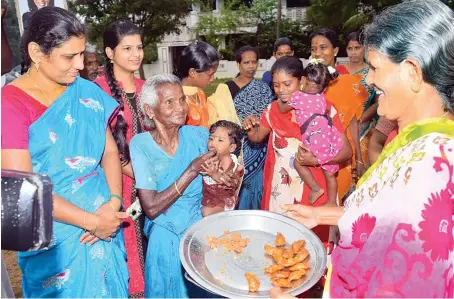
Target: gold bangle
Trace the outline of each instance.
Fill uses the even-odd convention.
[[[181,196],[182,195],[177,186],[176,182],[175,180],[174,186],[177,193]]]
[[[362,161],[356,160],[357,163],[364,165],[364,163]]]

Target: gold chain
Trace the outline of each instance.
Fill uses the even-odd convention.
[[[50,98],[48,94],[36,84],[32,78],[31,79],[30,72],[30,67],[28,71],[27,70],[27,75],[31,80],[35,88],[39,90],[45,97]],[[49,107],[52,103],[52,101],[48,99],[46,99],[48,105]]]

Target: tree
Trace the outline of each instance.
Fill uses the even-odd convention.
[[[128,0],[77,0],[68,2],[69,9],[82,17],[89,28],[88,34],[89,42],[100,45],[104,29],[107,25],[114,21],[122,19],[128,19],[137,25],[143,31],[142,38],[145,49],[160,41],[166,34],[179,33],[179,29],[182,24],[189,10],[191,0],[136,0],[132,1]],[[143,78],[143,70],[141,67],[141,75]]]

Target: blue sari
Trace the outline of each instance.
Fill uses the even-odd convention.
[[[260,209],[263,192],[263,168],[266,156],[267,144],[267,140],[261,143],[251,143],[247,137],[243,139],[243,155],[245,172],[243,181],[239,196],[239,202],[238,209],[245,210]],[[241,122],[249,115],[253,115],[260,117],[265,109],[273,100],[274,96],[269,86],[264,82],[259,80],[253,79],[250,83],[240,89],[233,81],[225,82],[229,88],[232,96],[236,112]]]
[[[29,147],[34,172],[49,175],[53,182],[55,193],[82,209],[94,213],[103,203],[110,201],[110,192],[104,172],[100,165],[106,141],[105,137],[108,120],[117,107],[117,103],[94,84],[78,77],[52,105],[29,128]],[[85,231],[78,227],[54,221],[52,242],[47,249],[31,252],[19,252],[19,264],[23,273],[22,282],[23,295],[27,297],[128,297],[128,274],[123,235],[121,229],[111,242],[99,241],[90,246],[80,244],[79,238]]]
[[[198,175],[189,185],[178,200],[171,205],[169,209],[154,219],[146,218],[144,231],[149,240],[146,257],[145,274],[145,298],[186,298],[191,296],[191,285],[186,286],[183,274],[183,269],[179,257],[179,245],[181,237],[190,226],[202,218],[201,211],[202,189],[202,176]],[[154,190],[161,192],[168,188],[173,186],[174,182],[180,177],[194,159],[207,151],[207,145],[209,134],[207,130],[201,127],[183,126],[179,131],[179,144],[175,154],[172,158],[157,145],[150,133],[142,133],[133,137],[130,143],[131,160],[136,180],[136,189]],[[199,293],[196,297],[202,297]]]

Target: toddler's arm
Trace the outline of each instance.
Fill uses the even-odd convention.
[[[283,102],[280,100],[276,101],[278,102],[278,106],[281,113],[287,113],[293,110],[294,108],[287,103],[289,102]]]

